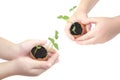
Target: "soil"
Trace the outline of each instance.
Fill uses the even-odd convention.
[[[76,22],[72,24],[70,29],[70,33],[73,35],[78,35],[82,34],[83,29],[82,28],[81,24],[80,24],[77,22]]]
[[[33,47],[31,51],[32,54],[36,59],[41,58],[45,58],[47,55],[47,51],[43,46],[39,45],[34,47]]]

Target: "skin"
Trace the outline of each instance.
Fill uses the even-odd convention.
[[[98,1],[99,0],[81,0],[81,3],[80,1],[79,5],[74,13],[70,18],[66,24],[65,28],[65,32],[68,37],[72,40],[74,41],[76,39],[71,35],[69,30],[71,25],[73,24],[71,23],[77,22],[81,23],[82,21],[87,19],[88,18],[88,14],[89,12],[95,5]],[[86,24],[86,28],[88,32],[90,29],[90,24]]]
[[[58,62],[58,58],[59,56],[57,52],[53,49],[49,50],[49,54],[48,52],[49,57],[47,61],[38,61],[31,58],[29,54],[32,48],[36,45],[45,45],[46,41],[36,40],[28,40],[18,44],[13,43],[5,39],[1,38],[0,39],[0,45],[3,45],[1,46],[0,47],[0,58],[8,60],[7,62],[0,63],[0,79],[2,79],[10,76],[17,75],[32,76],[36,76],[41,74],[47,70],[51,67],[56,63]]]
[[[116,35],[120,33],[120,16],[115,16],[117,17],[107,18],[109,17],[104,17],[90,18],[82,22],[85,24],[95,24],[95,28],[91,30],[86,34],[80,37],[75,40],[78,44],[88,45],[89,44],[93,44],[104,43],[110,40],[116,36]]]

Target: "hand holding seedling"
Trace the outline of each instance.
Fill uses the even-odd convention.
[[[118,34],[120,33],[120,16],[116,16],[118,17],[107,18],[109,17],[95,17],[97,18],[93,17],[95,18],[90,18],[83,22],[86,24],[90,24],[88,23],[95,24],[95,27],[86,34],[81,37],[80,37],[75,41],[79,44],[83,44],[81,45],[85,44],[83,45],[89,44],[93,44],[102,43],[106,42],[110,40]]]
[[[47,60],[49,58],[49,54],[47,54],[51,52],[51,50],[55,50],[54,51],[56,50],[54,49],[59,50],[59,47],[56,41],[57,40],[59,36],[58,35],[58,31],[55,31],[55,33],[54,37],[48,37],[48,40],[51,41],[47,44],[49,45],[37,45],[33,47],[30,53],[30,55],[33,59],[40,60]]]
[[[35,45],[45,45],[46,43],[46,41],[40,40],[29,40],[22,42],[18,44],[13,43],[5,39],[1,38],[0,39],[0,45],[3,45],[0,48],[0,58],[8,60],[10,60],[2,63],[0,63],[0,79],[4,79],[3,78],[15,75],[20,75],[31,76],[35,76],[41,74],[48,69],[54,65],[58,60],[58,54],[55,50],[51,49],[48,54],[49,55],[49,59],[48,57],[47,61],[39,61],[35,60],[30,57],[30,52],[31,50]],[[38,46],[38,50],[40,47]]]
[[[91,27],[90,24],[85,24],[81,21],[85,20],[84,21],[89,17],[87,15],[88,13],[96,3],[98,0],[89,0],[91,1],[85,0],[81,0],[78,6],[73,6],[72,9],[71,7],[69,11],[71,11],[69,12],[73,11],[75,8],[76,10],[72,16],[70,17],[68,16],[67,20],[66,20],[66,17],[63,17],[66,15],[62,16],[61,15],[57,17],[59,18],[57,19],[64,19],[66,21],[67,21],[66,26],[65,25],[65,30],[66,34],[70,39],[75,41],[79,36],[80,37],[86,33],[89,32]],[[82,26],[83,24],[83,29],[80,29],[84,31],[80,31],[83,33],[78,36],[77,37],[76,39],[76,34],[75,36],[76,32],[75,31],[77,30],[74,26],[72,30],[73,32],[72,33],[74,32],[74,36],[73,34],[72,35],[70,30],[72,25],[74,25],[76,22],[80,24]]]
[[[34,60],[27,56],[23,57],[20,57],[11,61],[5,62],[0,64],[0,79],[2,79],[9,76],[16,75],[32,76],[36,76],[41,74],[47,70],[51,67],[56,63],[58,58],[58,54],[56,53],[54,54],[50,57],[49,58],[47,61],[40,61]]]
[[[73,40],[77,40],[75,39],[85,34],[89,28],[90,26],[89,25],[85,25],[81,22],[82,20],[87,18],[87,15],[82,13],[83,12],[78,11],[78,8],[75,13],[70,17],[66,15],[60,15],[56,18],[61,19],[62,19],[66,21],[67,23],[65,27],[65,31],[68,37]],[[73,7],[69,9],[69,12],[72,12],[75,8],[76,10],[77,6],[73,6]]]

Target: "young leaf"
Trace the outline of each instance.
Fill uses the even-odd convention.
[[[69,16],[65,15],[64,14],[63,18],[66,22],[69,18]]]
[[[68,17],[70,16],[64,15],[65,16],[61,15],[56,18],[61,19],[62,19],[66,21],[70,18]]]
[[[55,42],[53,38],[49,37],[48,36],[48,39],[53,45],[54,43]]]
[[[55,39],[58,39],[59,36],[57,35],[59,34],[57,30],[55,32]]]
[[[58,51],[59,49],[58,44],[56,43],[54,43],[53,45]]]
[[[64,17],[61,15],[60,15],[56,18],[61,19]]]
[[[69,12],[73,11],[77,6],[73,6],[70,10],[69,8]]]
[[[75,25],[72,30],[75,34],[77,32],[75,31],[76,29]]]

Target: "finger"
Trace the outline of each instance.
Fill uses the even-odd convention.
[[[82,41],[90,39],[94,37],[94,35],[92,31],[87,32],[89,33],[84,34],[84,35],[77,38],[76,41]]]
[[[86,24],[94,23],[95,24],[98,20],[98,18],[94,17],[90,17],[92,18],[88,18],[86,19],[81,21],[81,23]]]
[[[86,29],[88,33],[91,29],[91,24],[87,24],[89,25],[86,25]]]
[[[55,63],[59,56],[57,52],[56,54],[55,54],[49,58],[47,62],[48,62],[50,68],[54,63]]]
[[[30,75],[28,76],[37,76],[41,74],[47,70],[45,69],[33,69],[30,71]]]
[[[29,44],[33,46],[39,45],[43,45],[48,41],[44,40],[29,40],[25,42],[27,43],[25,44],[28,44],[29,46]]]
[[[71,34],[70,31],[70,25],[71,27],[72,23],[68,22],[65,27],[65,32],[68,37],[72,40],[74,40],[74,38]]]
[[[23,48],[26,49],[27,46],[27,50],[31,50],[34,46],[39,45],[44,45],[46,42],[46,40],[28,40],[26,41],[25,41],[21,43],[20,43]]]
[[[76,41],[76,43],[82,45],[86,45],[95,44],[94,38],[92,38],[87,40],[81,41]]]
[[[52,53],[52,54],[57,52],[54,48],[50,47],[48,51],[48,52]]]
[[[47,61],[41,61],[35,60],[33,61],[34,69],[48,69],[49,67],[49,63],[48,65]]]

